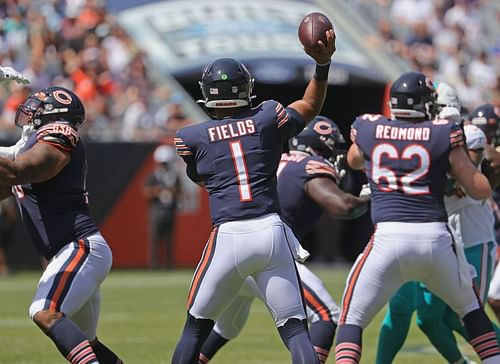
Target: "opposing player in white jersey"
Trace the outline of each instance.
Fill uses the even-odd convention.
[[[280,198],[281,216],[299,240],[307,233],[313,230],[325,211],[335,216],[345,218],[356,218],[367,211],[369,197],[357,197],[340,190],[337,185],[342,174],[333,168],[333,163],[340,153],[337,149],[338,144],[345,141],[337,125],[327,117],[318,116],[299,134],[290,140],[290,153],[283,154],[278,170],[278,194]],[[311,338],[321,364],[326,362],[332,345],[340,311],[338,307],[318,277],[302,263],[309,254],[297,254],[304,258],[297,260],[297,268],[301,280]],[[217,320],[214,328],[202,348],[198,364],[207,364],[222,346],[239,335],[247,319],[251,305],[255,297],[263,299],[253,278],[248,278],[238,295]]]
[[[435,89],[430,80],[419,72],[408,72],[403,74],[392,84],[390,92],[391,111],[395,118],[387,119],[380,115],[363,115],[353,123],[351,136],[353,143],[348,151],[347,162],[354,169],[365,169],[372,193],[372,219],[375,225],[375,230],[364,252],[358,258],[350,272],[342,300],[342,309],[336,347],[336,362],[344,364],[359,363],[361,356],[361,344],[362,332],[395,291],[404,283],[410,281],[421,281],[432,291],[444,299],[462,318],[475,351],[484,363],[500,363],[500,352],[491,324],[474,292],[471,276],[467,266],[457,259],[452,243],[452,237],[446,226],[447,220],[444,198],[448,173],[457,180],[469,195],[477,200],[490,197],[491,191],[487,178],[474,167],[464,149],[463,131],[453,121],[435,119],[436,101]]]
[[[331,30],[326,32],[327,43],[318,42],[318,49],[305,50],[317,63],[315,77],[309,82],[303,97],[286,107],[273,100],[266,101],[253,108],[251,104],[253,79],[244,65],[231,58],[216,59],[203,72],[200,84],[206,109],[214,119],[180,129],[175,138],[177,152],[187,164],[187,174],[195,182],[207,189],[214,228],[193,278],[188,296],[187,319],[180,339],[173,354],[172,364],[197,364],[202,344],[210,333],[216,319],[235,297],[248,276],[253,277],[277,326],[280,336],[291,354],[293,363],[313,364],[319,361],[310,340],[300,285],[292,254],[287,242],[293,235],[286,234],[286,227],[279,215],[276,175],[284,142],[299,133],[321,110],[326,95],[330,60],[335,50],[335,33]]]

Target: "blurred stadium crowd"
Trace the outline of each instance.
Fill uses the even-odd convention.
[[[179,96],[162,84],[157,83],[154,76],[149,73],[144,54],[120,26],[112,15],[107,13],[104,0],[0,0],[0,64],[13,66],[31,79],[29,87],[42,88],[51,85],[59,85],[71,88],[82,98],[88,111],[85,132],[87,139],[140,141],[161,139],[189,121],[182,109]],[[409,62],[412,67],[425,73],[432,79],[445,81],[457,89],[463,105],[470,110],[486,102],[499,103],[500,39],[498,29],[500,18],[500,7],[493,2],[484,0],[355,0],[350,3],[357,7],[361,15],[376,24],[379,33],[368,38],[367,45],[374,47],[381,47]],[[31,89],[13,85],[11,89],[0,89],[0,137],[18,132],[12,122],[16,107]]]
[[[156,78],[149,73],[144,54],[106,10],[104,0],[0,0],[0,65],[12,66],[27,76],[31,81],[29,87],[9,85],[10,89],[0,88],[0,137],[8,137],[17,132],[13,121],[17,105],[29,94],[31,88],[38,89],[53,85],[63,86],[74,90],[86,105],[87,121],[83,131],[87,139],[100,140],[124,140],[129,141],[160,140],[188,122],[180,102],[180,96],[172,92],[165,85],[152,81]]]
[[[500,7],[499,2],[483,0],[354,0],[359,12],[377,26],[378,34],[370,37],[367,43],[373,47],[384,47],[387,51],[408,61],[413,68],[422,72],[432,79],[444,81],[453,86],[458,92],[462,105],[471,110],[486,102],[500,105],[499,85],[500,63],[500,35],[498,26],[500,21]]]

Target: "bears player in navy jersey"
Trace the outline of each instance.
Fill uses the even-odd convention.
[[[331,57],[335,50],[335,33],[329,29],[326,44],[319,40],[317,48],[304,50],[317,62],[315,76],[309,83],[302,98],[285,107],[275,100],[268,100],[255,107],[251,105],[253,79],[244,65],[232,58],[220,58],[211,63],[203,72],[200,84],[206,110],[214,119],[181,129],[177,133],[175,140],[177,151],[186,163],[188,177],[208,190],[212,222],[214,227],[193,278],[188,296],[187,319],[184,329],[173,355],[172,364],[197,363],[201,347],[211,330],[216,319],[237,294],[247,277],[252,276],[275,322],[281,337],[291,354],[293,363],[316,363],[318,359],[310,340],[300,286],[292,254],[287,242],[286,228],[279,215],[276,174],[284,142],[301,131],[321,110],[326,95]]]
[[[282,155],[278,171],[278,194],[281,206],[281,216],[299,240],[307,233],[315,228],[322,214],[326,211],[337,217],[348,218],[356,218],[367,211],[369,197],[360,198],[341,191],[337,186],[340,174],[329,161],[335,161],[338,151],[336,146],[345,141],[337,125],[327,117],[318,116],[299,134],[290,140],[290,153]],[[299,264],[309,255],[305,250],[299,255],[304,258],[297,260],[297,267],[301,280],[312,342],[321,363],[325,363],[332,345],[339,314],[339,308],[329,294],[318,277],[303,264]],[[255,297],[262,298],[253,279],[247,278],[245,285],[233,301],[218,318],[215,326],[202,348],[198,364],[207,364],[227,341],[235,338],[241,331],[247,319],[251,305]]]
[[[460,352],[452,330],[458,331],[467,341],[467,336],[458,316],[438,297],[432,293],[421,283],[412,281],[404,284],[389,301],[387,312],[379,336],[376,364],[391,364],[403,344],[408,332],[413,312],[417,311],[416,322],[438,351],[449,363],[460,364],[473,363]],[[492,249],[494,245],[493,216],[491,209],[486,201],[474,200],[464,195],[460,188],[455,185],[453,180],[448,180],[448,187],[444,202],[448,215],[448,225],[454,237],[454,244],[464,245],[455,251],[464,251],[466,260],[474,266],[476,274],[474,281],[478,295],[484,303],[486,291],[490,281],[492,262]],[[460,104],[457,92],[449,85],[443,82],[435,82],[439,119],[453,119],[456,123],[460,123]],[[476,166],[481,163],[487,136],[475,125],[465,125],[463,128],[469,156]],[[494,327],[498,338],[498,330]]]
[[[23,220],[38,252],[50,261],[41,277],[29,311],[31,317],[44,333],[50,337],[63,356],[72,364],[105,363],[113,364],[123,362],[109,349],[97,340],[96,333],[100,302],[99,287],[111,268],[112,256],[109,248],[90,215],[85,184],[87,167],[85,148],[77,132],[85,120],[85,111],[82,102],[73,92],[61,87],[50,87],[32,93],[17,110],[15,121],[19,127],[31,126],[33,131],[14,160],[0,158],[0,199],[8,197],[13,190],[18,203]]]
[[[360,363],[362,331],[392,295],[403,283],[414,280],[421,281],[434,293],[444,299],[463,320],[471,343],[483,363],[500,363],[500,352],[492,326],[472,286],[472,279],[468,267],[455,253],[451,235],[446,226],[447,215],[444,203],[444,196],[448,173],[462,186],[469,196],[475,199],[487,199],[491,193],[489,182],[473,165],[464,148],[464,139],[462,129],[453,121],[434,118],[436,110],[436,96],[434,87],[429,79],[419,72],[408,72],[401,75],[391,86],[390,95],[391,111],[395,118],[387,119],[380,115],[364,115],[357,118],[351,128],[352,144],[348,151],[347,162],[352,169],[365,169],[372,193],[371,210],[375,230],[364,252],[358,257],[349,274],[342,300],[342,307],[336,346],[336,362],[341,363]]]

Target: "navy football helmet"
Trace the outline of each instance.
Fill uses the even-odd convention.
[[[61,87],[50,87],[31,93],[23,104],[19,105],[16,112],[15,121],[16,125],[22,127],[31,123],[36,128],[53,121],[63,121],[67,122],[77,130],[81,127],[85,120],[85,110],[83,104],[77,95],[68,89]]]
[[[309,154],[322,156],[323,158],[332,160],[339,152],[337,146],[341,143],[345,143],[345,140],[337,124],[327,117],[323,116],[317,116],[305,127],[303,131],[291,139],[289,143],[290,150],[295,150],[305,152]]]
[[[232,58],[221,58],[216,60],[206,67],[202,75],[201,81],[199,83],[203,97],[200,102],[204,103],[206,108],[230,108],[251,106],[252,92],[254,81],[246,67],[241,63]]]
[[[436,91],[431,81],[423,74],[419,72],[405,72],[398,79],[393,82],[390,91],[390,103],[392,115],[397,118],[404,118],[413,119],[418,118],[431,120],[436,116],[437,110],[437,98]]]
[[[494,105],[490,104],[485,104],[476,108],[470,115],[470,123],[480,128],[485,134],[487,138],[488,143],[494,143],[495,146],[500,144],[500,115],[496,111]]]

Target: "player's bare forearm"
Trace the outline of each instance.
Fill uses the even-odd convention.
[[[484,151],[484,154],[486,158],[483,162],[482,167],[482,171],[488,179],[492,188],[495,189],[500,185],[500,153],[496,149],[489,145],[487,145]]]
[[[307,54],[313,58],[317,63],[317,71],[314,77],[309,83],[301,100],[298,100],[287,106],[299,112],[307,123],[309,122],[320,113],[325,99],[328,86],[328,70],[330,66],[331,58],[336,49],[335,44],[335,34],[333,30],[330,30],[326,32],[327,41],[324,45],[320,40],[318,43],[318,47],[305,50]],[[321,69],[320,74],[318,73],[318,69]]]
[[[303,98],[292,103],[288,107],[292,108],[302,115],[306,123],[310,122],[315,117],[319,114],[322,108],[325,99],[328,86],[328,81],[319,81],[313,78],[309,83],[305,91]]]
[[[12,196],[12,187],[8,185],[0,184],[0,201]]]
[[[472,163],[469,157],[462,148],[455,148],[449,153],[450,165],[450,173],[465,190],[465,191],[472,199],[482,200],[488,198],[491,194],[491,188],[488,179],[481,173],[480,173]]]
[[[14,161],[8,160],[4,158],[0,158],[0,184],[11,185],[9,186],[29,183],[37,183],[45,181],[57,175],[70,161],[70,155],[57,148],[46,143],[38,142],[30,150],[22,154]]]
[[[308,181],[305,186],[306,194],[320,206],[325,211],[336,217],[347,219],[350,219],[358,217],[365,213],[368,209],[368,204],[369,198],[363,197],[358,197],[343,191],[338,187],[334,181],[328,178],[323,178],[314,178]]]
[[[354,170],[360,170],[364,168],[364,161],[365,163],[364,156],[362,151],[358,146],[358,145],[354,143],[350,147],[347,153],[347,158],[346,156],[347,164]]]

